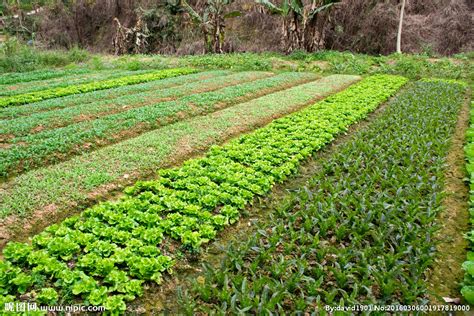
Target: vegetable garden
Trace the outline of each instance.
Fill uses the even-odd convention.
[[[434,293],[429,290],[430,271],[436,268],[437,248],[436,235],[440,213],[448,211],[443,204],[448,157],[460,110],[469,103],[470,89],[466,82],[443,79],[410,80],[404,76],[381,74],[362,76],[298,72],[209,70],[194,68],[130,71],[76,69],[0,75],[0,237],[4,257],[0,262],[0,306],[12,302],[34,302],[40,305],[70,305],[104,306],[107,313],[222,313],[227,314],[316,313],[328,305],[385,304],[424,305],[438,302],[442,296],[463,295],[463,303],[474,304],[474,255],[467,251],[467,261],[456,268],[465,270],[465,278],[450,286],[455,293]],[[468,131],[465,153],[473,193],[473,129]],[[221,253],[213,258],[211,249],[221,243]],[[164,301],[156,293],[162,289],[167,297]],[[473,240],[472,232],[465,237]]]

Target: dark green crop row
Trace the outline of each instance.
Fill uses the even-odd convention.
[[[132,133],[136,134],[161,127],[186,118],[216,111],[216,110],[239,102],[240,98],[252,98],[270,89],[281,89],[299,82],[303,79],[315,79],[314,75],[301,73],[284,73],[270,77],[268,73],[258,72],[242,72],[231,75],[233,79],[225,84],[235,84],[228,87],[204,93],[185,96],[172,101],[155,103],[123,112],[104,116],[90,121],[85,121],[55,129],[42,131],[13,139],[9,142],[12,146],[0,152],[0,177],[10,175],[15,172],[27,170],[40,165],[56,162],[65,157],[56,157],[55,154],[73,154],[78,152],[82,153],[95,148],[97,144],[102,146],[122,140]],[[89,142],[88,148],[82,145]],[[253,79],[264,78],[257,80]]]
[[[467,143],[465,147],[465,154],[467,163],[466,167],[468,174],[470,192],[469,207],[470,221],[471,225],[474,225],[474,102],[471,102],[470,121],[470,125],[467,131]],[[465,271],[465,275],[463,285],[461,292],[463,296],[469,304],[474,305],[474,228],[466,236],[470,243],[470,250],[467,255],[467,259],[462,266]]]
[[[69,95],[89,92],[99,90],[108,89],[120,86],[129,85],[167,78],[197,72],[197,70],[189,68],[179,68],[175,69],[162,70],[155,72],[112,79],[69,86],[67,87],[61,87],[44,90],[7,97],[0,98],[0,107],[8,107],[6,106],[25,104],[35,102],[47,99],[56,98]]]
[[[299,191],[282,199],[282,203],[269,213],[268,217],[243,239],[227,246],[220,267],[206,265],[203,274],[192,287],[192,291],[182,296],[183,300],[179,305],[189,312],[208,314],[237,314],[244,312],[257,315],[272,314],[304,314],[321,313],[325,306],[352,306],[358,304],[424,304],[428,303],[424,273],[432,261],[435,248],[433,234],[437,228],[435,219],[442,206],[444,166],[458,114],[464,95],[464,86],[456,84],[436,81],[415,83],[389,103],[388,108],[368,126],[318,162],[313,176]]]
[[[267,193],[275,183],[283,181],[298,169],[300,162],[332,140],[339,133],[346,131],[349,125],[361,119],[396,92],[407,80],[401,77],[389,76],[368,77],[361,82],[306,109],[274,121],[265,127],[236,139],[223,147],[214,146],[205,157],[191,160],[179,168],[160,170],[158,180],[139,182],[125,190],[125,196],[117,202],[106,202],[88,209],[80,215],[72,217],[59,224],[53,225],[34,237],[31,244],[10,242],[3,250],[5,260],[0,263],[0,286],[3,290],[1,301],[30,297],[45,304],[63,303],[75,299],[82,299],[86,305],[103,305],[110,310],[121,312],[125,310],[127,302],[142,294],[143,283],[147,281],[161,282],[163,272],[171,270],[174,263],[168,245],[174,240],[179,241],[184,249],[197,250],[200,245],[214,239],[218,232],[239,219],[241,211],[257,196]]]
[[[30,72],[22,73],[11,73],[0,75],[0,85],[12,84],[22,82],[27,82],[36,81],[54,78],[62,77],[68,75],[72,75],[89,73],[92,71],[89,69],[72,69],[68,70],[39,70]]]

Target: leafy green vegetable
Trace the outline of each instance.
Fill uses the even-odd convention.
[[[58,301],[58,294],[56,290],[52,288],[43,288],[37,296],[36,299],[39,303],[49,305],[53,305],[57,303]]]

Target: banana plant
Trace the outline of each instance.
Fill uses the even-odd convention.
[[[233,0],[207,0],[206,4],[200,9],[195,10],[186,0],[182,0],[182,7],[188,12],[194,24],[198,25],[203,35],[205,51],[207,53],[222,53],[224,52],[223,48],[225,40],[225,20],[234,17],[242,15],[239,11],[226,12],[227,7],[235,1]]]
[[[287,53],[300,49],[308,51],[313,51],[320,47],[324,38],[323,35],[324,26],[329,18],[330,9],[342,0],[312,0],[308,1],[302,0],[284,0],[280,6],[274,4],[269,0],[256,0],[256,2],[266,8],[271,14],[280,16],[282,21],[282,43]]]

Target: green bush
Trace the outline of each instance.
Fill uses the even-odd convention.
[[[25,72],[44,68],[61,67],[74,63],[86,62],[90,57],[90,54],[86,51],[76,47],[68,51],[52,50],[41,50],[34,47],[23,44],[14,37],[9,37],[6,41],[0,44],[0,73],[11,72]]]

